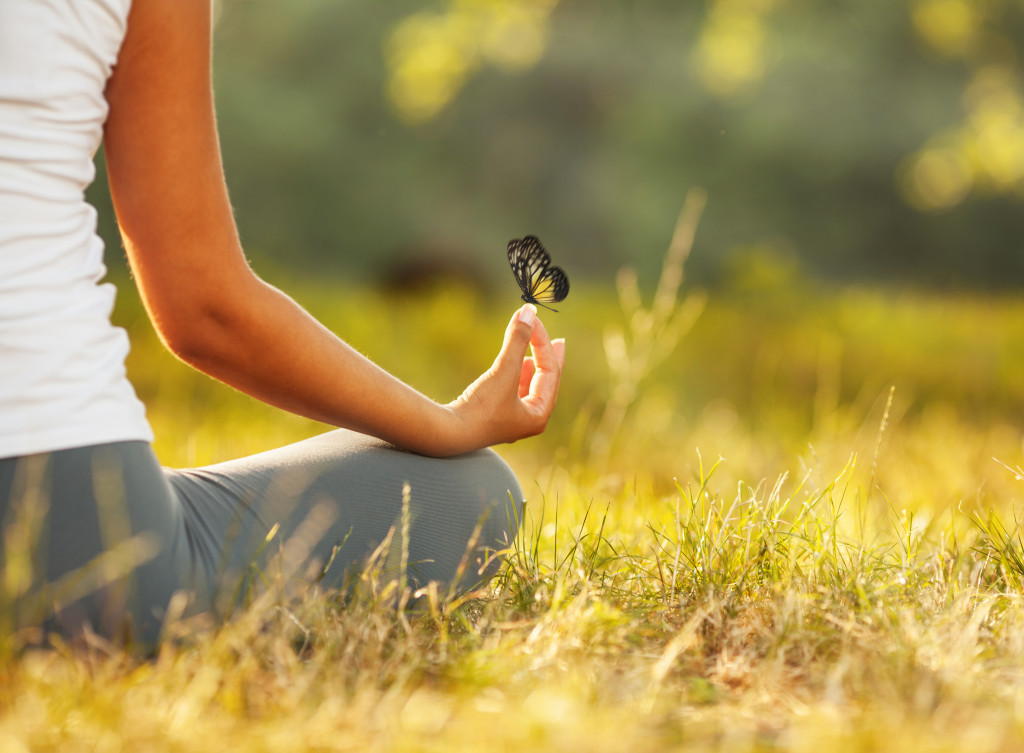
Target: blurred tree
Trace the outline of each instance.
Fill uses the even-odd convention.
[[[962,122],[935,135],[903,165],[900,178],[904,196],[916,208],[924,210],[945,210],[962,202],[971,191],[983,194],[1015,194],[1024,199],[1024,107],[1018,61],[1021,28],[1020,3],[1011,3],[1006,0],[915,0],[911,5],[913,24],[920,37],[938,54],[964,63],[972,71],[962,99],[966,114]]]
[[[1018,60],[1024,38],[1024,4],[1019,0],[905,0],[889,3],[810,0],[468,0],[224,2],[216,29],[215,81],[226,168],[243,238],[255,261],[365,279],[378,277],[397,261],[423,256],[475,259],[518,300],[504,262],[504,243],[527,232],[538,234],[574,280],[611,277],[624,262],[635,266],[642,281],[655,278],[672,219],[690,188],[704,186],[709,201],[688,267],[689,279],[707,283],[728,277],[752,247],[796,262],[804,273],[848,279],[901,279],[941,285],[1013,285],[1023,283],[1024,101]],[[101,205],[106,187],[100,181],[90,194]],[[113,249],[113,228],[106,213],[102,225]]]

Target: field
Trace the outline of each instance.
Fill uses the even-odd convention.
[[[1024,742],[1024,531],[1018,526],[1024,415],[1024,304],[1019,298],[819,286],[767,259],[712,294],[663,287],[661,303],[652,303],[653,280],[637,300],[625,275],[619,289],[576,287],[560,313],[543,316],[553,333],[567,338],[567,363],[559,405],[546,435],[498,449],[517,471],[527,495],[527,522],[503,572],[488,592],[407,612],[369,584],[345,605],[316,590],[286,602],[273,590],[230,625],[165,648],[150,662],[98,645],[92,650],[24,650],[17,634],[0,635],[0,751],[303,751],[1020,750]],[[281,285],[344,338],[438,400],[453,398],[492,359],[516,295],[447,290],[405,299],[299,280]],[[129,367],[159,437],[157,452],[167,465],[196,465],[272,447],[317,432],[322,427],[277,413],[195,374],[162,352],[136,301],[124,293],[117,314],[135,342]]]

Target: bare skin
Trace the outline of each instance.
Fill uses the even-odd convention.
[[[500,352],[491,367],[450,404],[439,404],[391,376],[325,328],[290,298],[255,275],[245,259],[230,206],[219,149],[211,84],[211,0],[134,0],[127,33],[107,94],[110,110],[105,129],[105,153],[111,190],[129,261],[149,315],[163,341],[176,356],[209,375],[274,406],[333,425],[353,429],[429,456],[448,456],[539,434],[544,430],[556,400],[564,357],[564,340],[551,340],[532,305],[522,306],[510,320]]]

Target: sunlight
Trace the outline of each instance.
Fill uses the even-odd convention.
[[[708,90],[720,96],[731,96],[747,86],[761,80],[767,70],[764,16],[773,4],[770,0],[717,0],[711,8],[694,53],[695,61],[701,79]]]
[[[1001,193],[1011,189],[1024,181],[1024,104],[1019,89],[1019,84],[1010,71],[996,67],[983,69],[977,73],[968,88],[965,98],[970,108],[966,137],[978,179]]]
[[[970,164],[958,149],[937,147],[925,149],[912,157],[899,182],[904,196],[910,205],[921,211],[937,211],[950,208],[960,203],[970,191],[972,185]]]
[[[964,0],[917,0],[912,11],[912,21],[917,32],[928,44],[938,51],[949,56],[962,56],[972,48],[976,40],[980,24],[979,13],[975,3]]]
[[[964,98],[969,113],[963,125],[946,133],[912,157],[899,180],[904,196],[911,205],[922,211],[930,211],[948,209],[962,202],[972,190],[998,194],[1024,191],[1024,100],[1013,72],[1001,67],[986,67],[975,73]]]
[[[396,25],[386,42],[386,60],[390,73],[387,87],[389,99],[399,116],[407,123],[422,123],[431,120],[453,101],[471,74],[486,61],[508,72],[521,71],[536,65],[546,50],[548,19],[558,0],[451,0],[447,9],[440,13],[418,13],[408,16]]]
[[[475,62],[473,51],[473,29],[459,15],[439,16],[421,13],[407,17],[395,28],[387,44],[387,61],[392,73],[387,87],[390,98],[402,118],[411,122],[421,122],[431,119],[454,98]]]

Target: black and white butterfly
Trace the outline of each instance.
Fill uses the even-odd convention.
[[[522,292],[522,300],[539,305],[552,311],[558,312],[547,304],[564,300],[569,292],[569,280],[562,269],[552,265],[550,257],[537,237],[530,235],[520,239],[514,239],[508,242],[507,254],[513,273]]]

